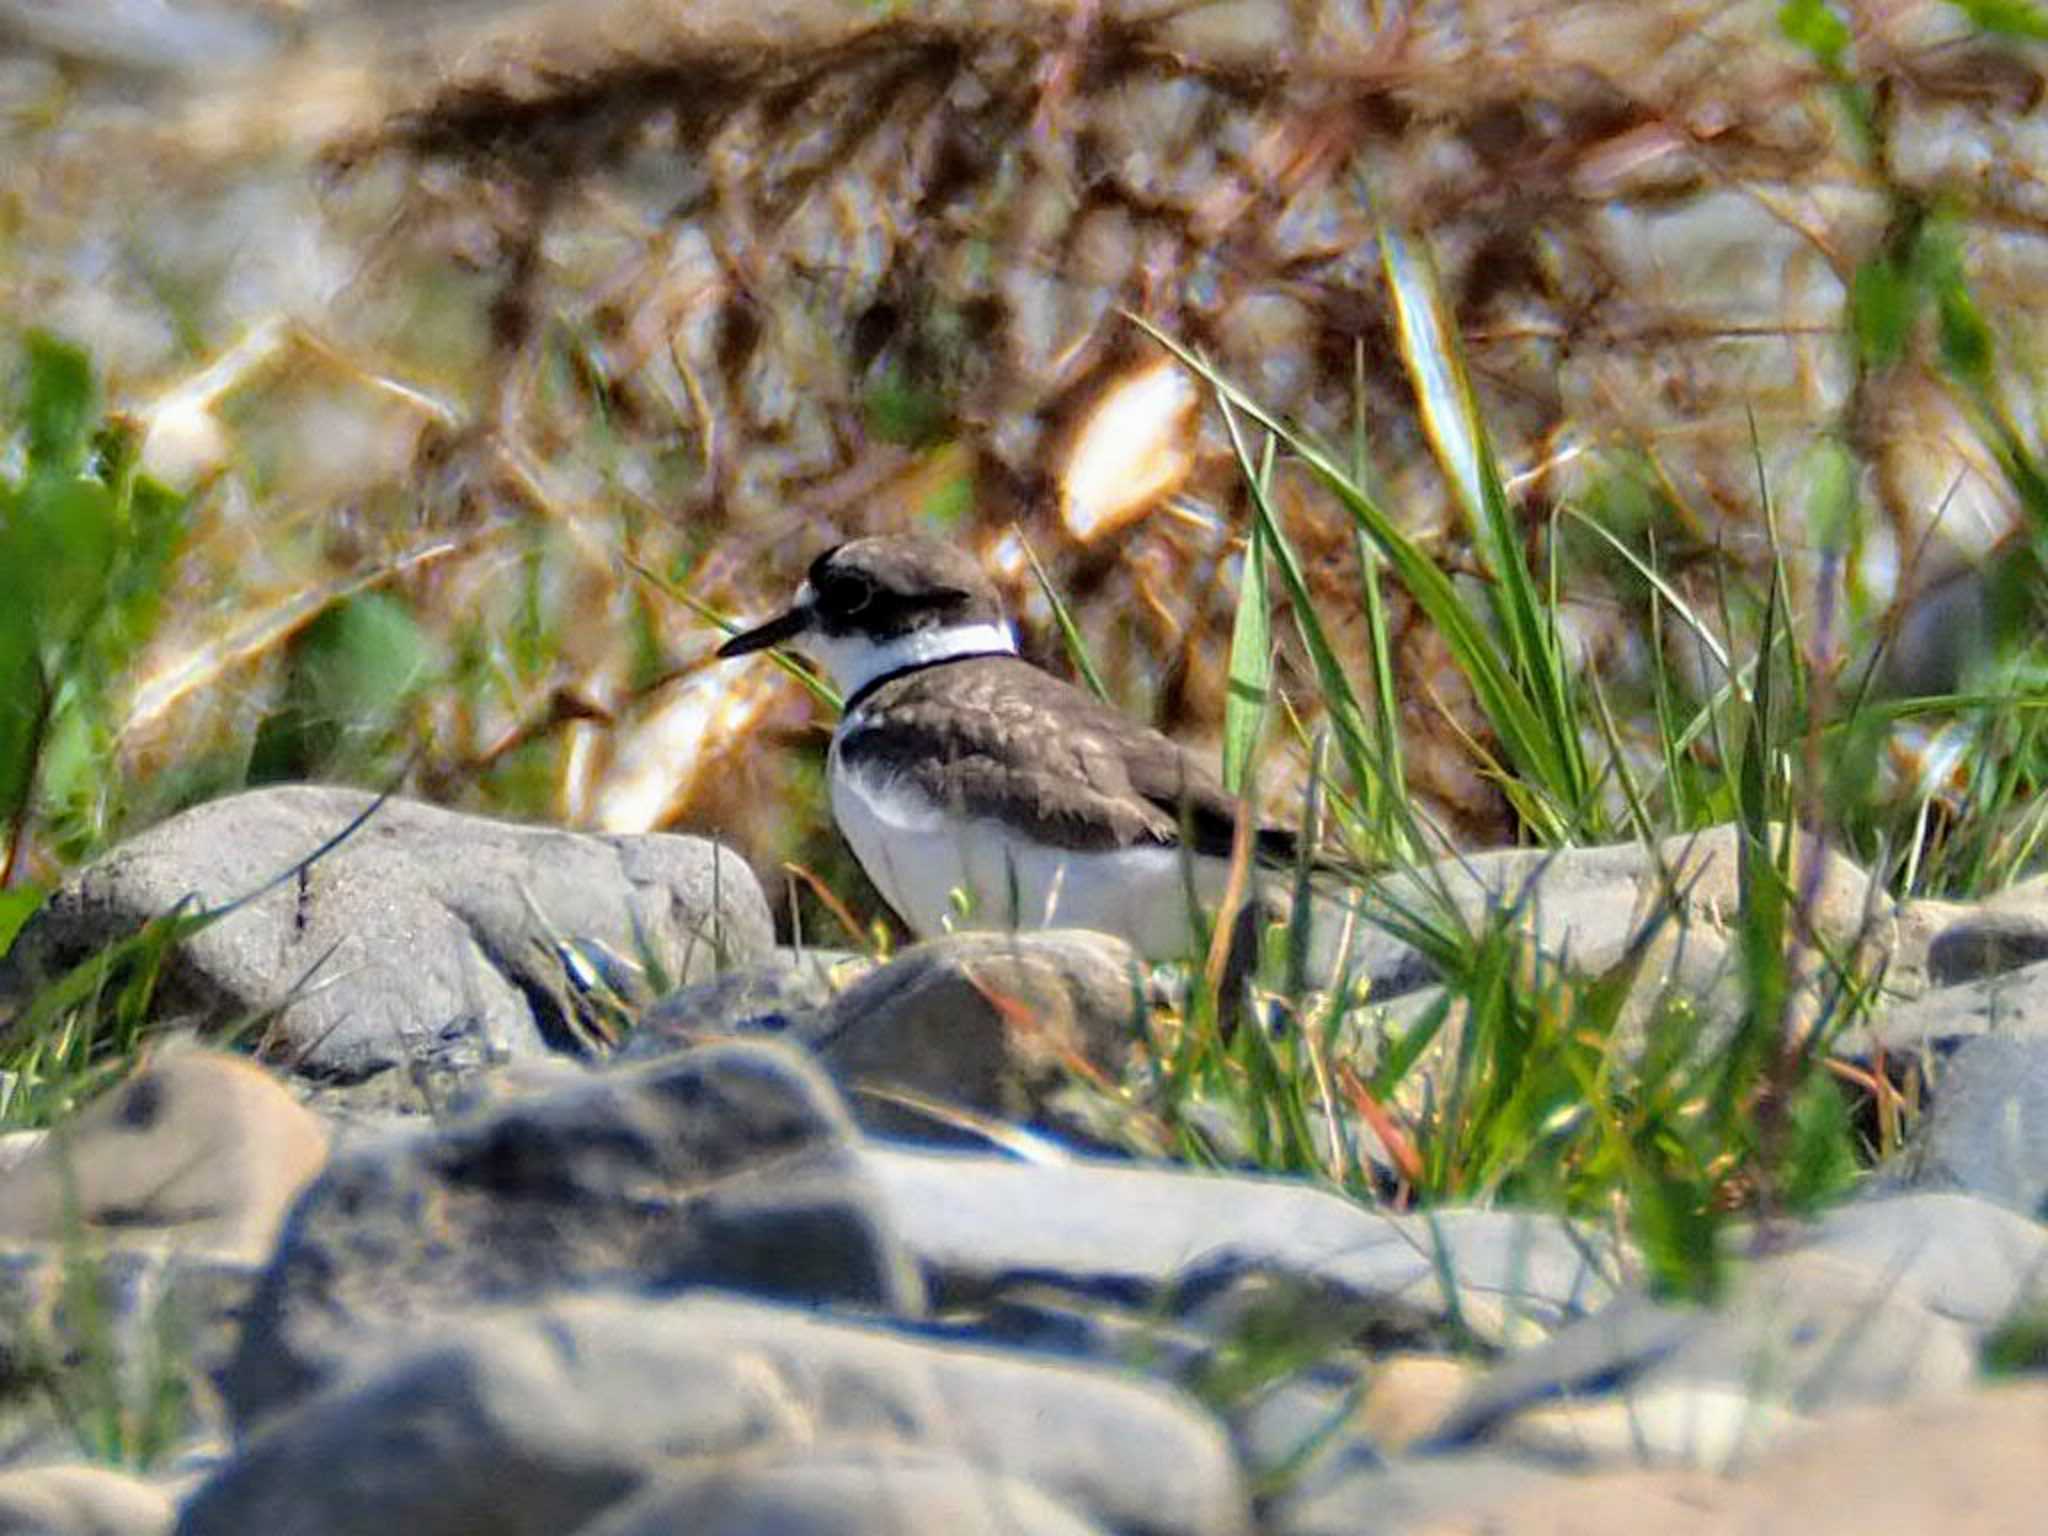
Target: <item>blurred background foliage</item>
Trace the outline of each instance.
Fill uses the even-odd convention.
[[[0,478],[0,797],[12,887],[30,890],[141,822],[242,783],[315,777],[399,785],[453,805],[616,829],[685,825],[733,838],[779,892],[784,861],[806,865],[865,922],[878,907],[831,834],[818,791],[825,716],[775,670],[712,664],[716,615],[758,615],[836,538],[919,525],[968,542],[1006,583],[1033,655],[1056,662],[1065,642],[1035,555],[1112,698],[1199,746],[1220,743],[1252,492],[1221,413],[1136,316],[1356,466],[1359,480],[1468,596],[1500,579],[1461,507],[1390,289],[1382,229],[1407,230],[1426,253],[1566,663],[1598,684],[1622,754],[1670,765],[1674,705],[1715,694],[1714,645],[1753,654],[1779,592],[1809,686],[1831,697],[1908,698],[1853,755],[1864,854],[1893,849],[1899,886],[1968,888],[2030,868],[2037,837],[2038,555],[2048,490],[2037,456],[2047,155],[2040,18],[2025,4],[1488,0],[1093,0],[1089,3],[567,0],[424,6],[400,0],[80,0],[69,8],[0,1],[0,337],[17,375]],[[1266,752],[1259,791],[1291,817],[1325,696],[1288,607],[1308,603],[1347,674],[1390,678],[1408,791],[1446,836],[1473,845],[1529,836],[1466,672],[1408,591],[1373,568],[1385,613],[1359,601],[1367,548],[1330,487],[1284,456],[1261,491],[1299,558],[1300,588],[1274,591],[1274,684],[1300,724]],[[1733,814],[1670,777],[1667,822]],[[805,896],[803,929],[836,939],[834,919]],[[1710,732],[1679,745],[1718,771]]]

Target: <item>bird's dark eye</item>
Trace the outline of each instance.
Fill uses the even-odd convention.
[[[847,571],[833,571],[824,574],[814,582],[816,598],[819,607],[834,615],[849,616],[859,613],[871,603],[875,594],[874,584],[864,575]]]

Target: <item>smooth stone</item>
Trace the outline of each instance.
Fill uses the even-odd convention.
[[[288,1207],[326,1161],[329,1137],[323,1124],[263,1069],[248,1059],[179,1042],[153,1051],[129,1077],[59,1123],[0,1179],[0,1243],[59,1244],[84,1237],[125,1246],[168,1245],[197,1254],[254,1264],[268,1257]]]
[[[7,1536],[160,1536],[171,1529],[176,1514],[168,1492],[114,1469],[91,1464],[62,1464],[0,1471],[0,1532]]]
[[[1740,829],[1726,824],[1646,846],[1640,842],[1562,850],[1502,849],[1462,855],[1388,879],[1376,887],[1365,909],[1383,924],[1418,917],[1475,933],[1505,921],[1544,958],[1579,975],[1598,975],[1634,958],[1638,968],[1618,1025],[1618,1037],[1634,1051],[1675,1000],[1691,1007],[1688,1044],[1703,1058],[1719,1050],[1739,1026],[1746,1002],[1734,929],[1743,901]],[[1913,995],[1924,986],[1925,950],[1934,928],[1922,916],[1891,900],[1859,865],[1820,840],[1801,834],[1790,877],[1806,896],[1814,934],[1831,952],[1871,970],[1882,960],[1896,988]],[[1393,1029],[1427,1004],[1419,993],[1436,979],[1426,968],[1369,976],[1368,998],[1391,1007],[1382,1029]],[[1792,994],[1792,1017],[1803,1030],[1819,1027],[1826,1019],[1828,969],[1807,954],[1807,983]],[[1428,1060],[1439,1061],[1455,1051],[1458,1031],[1452,1026],[1441,1035]]]
[[[649,952],[670,976],[689,981],[769,952],[773,926],[756,878],[739,857],[697,837],[581,834],[463,815],[426,804],[342,788],[287,786],[248,792],[191,809],[130,839],[68,880],[33,918],[0,968],[0,1000],[29,996],[47,980],[173,909],[245,903],[181,944],[159,991],[162,1011],[195,1014],[216,1026],[267,1016],[260,1052],[314,1078],[357,1081],[396,1066],[458,1074],[523,1053],[588,1050],[578,978],[594,951],[632,959]],[[375,806],[374,814],[295,875],[290,872]]]
[[[2048,912],[1987,907],[1955,920],[1935,936],[1928,951],[1929,978],[1939,987],[1993,977],[2048,961]]]
[[[646,1060],[713,1039],[739,1034],[790,1033],[804,1039],[815,1033],[815,1021],[845,989],[874,967],[870,958],[844,951],[795,951],[779,947],[760,960],[674,990],[645,1008],[617,1054],[619,1061]]]
[[[1405,1458],[1386,1463],[1355,1457],[1341,1470],[1280,1493],[1268,1515],[1267,1529],[1276,1536],[1377,1536],[1381,1533],[1438,1532],[1461,1528],[1452,1523],[1470,1509],[1512,1508],[1520,1499],[1574,1480],[1550,1468],[1496,1452],[1484,1451],[1448,1456]],[[1495,1526],[1489,1532],[1517,1529]]]
[[[1619,1471],[1500,1489],[1429,1526],[1433,1536],[1473,1536],[1511,1530],[1518,1536],[1626,1536],[1651,1530],[1662,1536],[1716,1536],[1735,1531],[1790,1536],[1865,1536],[1874,1531],[2026,1532],[2040,1527],[2038,1459],[2048,1440],[2048,1385],[2028,1382],[1900,1405],[1859,1409],[1792,1437],[1726,1477],[1688,1468]]]
[[[1056,1279],[1044,1278],[1021,1284],[966,1310],[974,1338],[1016,1349],[1107,1363],[1143,1358],[1149,1375],[1172,1380],[1187,1380],[1217,1353],[1217,1341],[1160,1314],[1156,1305],[1130,1305],[1062,1286]]]
[[[176,1441],[186,1434],[219,1432],[220,1405],[212,1381],[234,1355],[245,1310],[260,1272],[254,1265],[191,1254],[179,1249],[111,1247],[94,1255],[60,1244],[45,1249],[0,1251],[0,1438],[11,1461],[58,1461],[78,1454],[78,1414],[112,1407]]]
[[[1823,1252],[1796,1250],[1759,1260],[1739,1271],[1724,1302],[1712,1308],[1666,1304],[1634,1292],[1531,1349],[1509,1356],[1480,1379],[1430,1444],[1437,1449],[1487,1443],[1569,1459],[1616,1456],[1719,1468],[1794,1418],[1856,1403],[1887,1402],[1958,1389],[1975,1375],[1976,1353],[1970,1330],[1892,1291],[1885,1276]],[[1569,1415],[1552,1411],[1560,1399],[1578,1400]]]
[[[238,1536],[271,1529],[334,1536],[472,1536],[560,1536],[645,1491],[670,1468],[698,1475],[756,1468],[771,1460],[897,1450],[936,1452],[1035,1487],[1048,1499],[1109,1530],[1193,1536],[1240,1536],[1251,1528],[1246,1492],[1223,1431],[1187,1397],[1118,1372],[909,1337],[800,1310],[705,1293],[665,1299],[595,1294],[457,1319],[273,1421],[184,1505],[179,1536]]]
[[[759,1536],[767,1532],[806,1536],[1078,1536],[1108,1536],[1107,1528],[1078,1514],[1026,1482],[948,1456],[920,1451],[850,1448],[664,1475],[646,1492],[578,1530],[577,1536]]]
[[[1896,1176],[1909,1187],[1926,1190],[1957,1189],[1993,1200],[2038,1219],[2048,1219],[2048,1033],[2008,1034],[1984,1035],[1957,1048],[1940,1070],[1932,1105],[1899,1159]]]
[[[1895,1055],[1923,1059],[1949,1055],[1962,1043],[1989,1035],[2048,1036],[2048,961],[1995,972],[1978,979],[1956,982],[1880,1009],[1870,1021],[1849,1030],[1833,1045],[1834,1054],[1867,1059],[1879,1048]]]
[[[0,1180],[10,1177],[14,1169],[26,1163],[48,1139],[44,1130],[23,1130],[0,1133]]]
[[[1735,1385],[1688,1382],[1665,1386],[1653,1385],[1615,1395],[1594,1395],[1537,1404],[1520,1413],[1488,1441],[1498,1449],[1563,1466],[1623,1465],[1632,1463],[1687,1465],[1722,1472],[1787,1435],[1810,1427],[1815,1421],[1784,1404]]]
[[[1145,1007],[1145,966],[1128,943],[1106,934],[1069,929],[1022,932],[962,932],[915,945],[848,987],[817,1022],[813,1044],[823,1064],[844,1087],[856,1116],[873,1132],[918,1136],[945,1132],[947,1107],[1026,1126],[1059,1122],[1050,1104],[1081,1076],[1112,1084],[1122,1079],[1132,1046],[1140,1039]]]
[[[74,0],[57,6],[31,0],[8,0],[0,6],[0,34],[10,53],[25,46],[64,58],[74,70],[109,69],[134,78],[171,75],[205,82],[227,73],[263,66],[285,46],[281,28],[260,12],[252,14],[215,4],[164,5],[158,0]]]
[[[1483,1367],[1469,1359],[1439,1355],[1396,1354],[1375,1358],[1366,1368],[1366,1387],[1357,1409],[1355,1428],[1377,1448],[1390,1453],[1398,1453],[1437,1434],[1483,1373]]]
[[[1349,1360],[1334,1351],[1308,1368],[1262,1385],[1251,1396],[1230,1402],[1225,1413],[1241,1463],[1256,1481],[1298,1496],[1355,1474],[1361,1467],[1376,1472],[1385,1467],[1384,1447],[1358,1427],[1360,1374],[1355,1353]]]
[[[1607,1239],[1555,1216],[1461,1208],[1397,1216],[1296,1181],[1208,1174],[1104,1162],[1034,1165],[993,1157],[870,1146],[862,1153],[905,1244],[924,1268],[936,1292],[952,1300],[980,1300],[1019,1280],[1048,1278],[1116,1298],[1164,1297],[1189,1310],[1240,1274],[1273,1272],[1408,1312],[1417,1330],[1454,1327],[1490,1343],[1547,1332],[1602,1306],[1614,1293],[1618,1262]]]
[[[1934,1191],[1872,1196],[1825,1211],[1799,1240],[1801,1248],[1858,1267],[1873,1287],[1896,1299],[1915,1302],[1976,1332],[1979,1337],[2001,1325],[2021,1309],[2048,1304],[2048,1227],[1994,1202],[1959,1193]]]
[[[1742,906],[1740,832],[1732,823],[1670,838],[1652,847],[1638,842],[1561,850],[1504,849],[1459,856],[1385,882],[1377,893],[1384,904],[1427,914],[1448,906],[1470,927],[1512,908],[1540,948],[1590,973],[1605,970],[1621,959],[1648,918],[1677,896],[1680,920],[1724,931]],[[1792,878],[1811,881],[1814,932],[1832,944],[1851,947],[1863,938],[1871,915],[1889,920],[1893,906],[1855,861],[1802,834]]]
[[[1113,1082],[1121,1077],[1145,1002],[1145,968],[1126,943],[1108,934],[1071,930],[962,932],[914,945],[880,965],[842,955],[787,956],[674,993],[649,1009],[621,1051],[621,1060],[648,1059],[685,1041],[739,1033],[784,1033],[809,1045],[846,1093],[856,1117],[868,1130],[916,1139],[980,1143],[976,1128],[992,1122],[1007,1131],[1032,1123],[1088,1135],[1056,1101],[1070,1100],[1078,1075]]]
[[[622,1286],[664,1291],[711,1286],[909,1314],[923,1305],[916,1274],[894,1237],[844,1107],[811,1062],[792,1046],[765,1040],[718,1044],[643,1066],[602,1073],[550,1095],[515,1100],[469,1120],[340,1153],[297,1205],[250,1308],[241,1347],[221,1389],[237,1424],[245,1428],[324,1385],[364,1355],[439,1331],[476,1304],[538,1299],[569,1287]]]

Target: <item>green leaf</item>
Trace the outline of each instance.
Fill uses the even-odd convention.
[[[124,469],[115,520],[120,530],[120,551],[109,575],[94,638],[100,664],[111,674],[125,668],[154,630],[169,583],[172,566],[186,535],[189,499],[136,472],[131,464]]]
[[[1742,1025],[1720,1063],[1720,1089],[1716,1107],[1724,1125],[1733,1128],[1782,1030],[1790,984],[1787,951],[1791,905],[1773,834],[1789,823],[1780,819],[1785,808],[1779,804],[1782,723],[1776,692],[1776,670],[1772,663],[1781,621],[1782,586],[1774,580],[1767,594],[1758,646],[1759,658],[1735,776],[1739,820],[1737,872],[1741,896],[1737,919],[1737,940],[1745,986],[1745,1010]],[[1781,845],[1788,855],[1795,842],[1787,835]]]
[[[1959,280],[1939,287],[1936,294],[1941,353],[1944,364],[1954,375],[1974,389],[1985,390],[1991,386],[1994,349],[1992,333],[1966,286]]]
[[[36,786],[39,812],[49,822],[59,852],[67,858],[85,858],[107,829],[108,763],[111,753],[110,733],[99,698],[76,679],[56,683],[54,705],[42,738]]]
[[[2048,17],[2027,0],[1950,0],[1950,5],[1963,13],[1981,32],[2028,40],[2048,40]]]
[[[926,448],[946,439],[952,428],[952,415],[945,398],[935,389],[908,376],[902,369],[891,367],[884,370],[869,387],[863,401],[863,412],[870,435],[883,441],[910,448]]]
[[[542,678],[560,649],[560,638],[553,619],[549,576],[551,565],[547,531],[539,524],[530,529],[520,558],[519,604],[507,635],[507,648],[520,681],[533,684]]]
[[[402,708],[429,676],[434,657],[430,644],[401,602],[386,594],[371,591],[337,604],[309,624],[294,644],[284,704],[260,726],[249,772],[253,782],[275,782],[361,768],[397,726]]]
[[[1949,373],[1980,396],[1991,388],[1995,342],[1971,294],[1959,236],[1952,220],[1930,219],[1920,234],[1913,251],[1913,262],[1936,305],[1941,358]]]
[[[73,472],[84,462],[95,404],[91,364],[84,350],[38,331],[29,337],[27,393],[24,410],[30,461],[35,467]]]
[[[919,516],[941,534],[949,534],[958,529],[964,517],[973,509],[975,496],[972,476],[964,470],[945,476],[925,494],[918,508]]]
[[[1787,0],[1778,11],[1778,25],[1785,36],[1831,70],[1838,69],[1853,36],[1848,25],[1825,0]]]
[[[47,656],[74,645],[102,605],[118,545],[113,492],[95,479],[33,471],[18,498],[3,540],[5,574],[0,576],[0,602],[25,605],[33,616]]]
[[[1852,1187],[1859,1173],[1854,1149],[1856,1129],[1842,1091],[1825,1072],[1809,1072],[1794,1096],[1790,1116],[1790,1145],[1785,1165],[1780,1171],[1778,1190],[1788,1209],[1802,1213],[1816,1210]]]
[[[2038,1376],[2048,1370],[2048,1307],[2037,1301],[2023,1304],[2001,1321],[1984,1341],[1980,1355],[1980,1364],[1985,1374],[1995,1377],[2022,1375]]]
[[[1652,1292],[1667,1299],[1706,1302],[1713,1300],[1724,1282],[1726,1264],[1719,1239],[1720,1223],[1699,1181],[1682,1168],[1674,1168],[1668,1154],[1637,1175],[1631,1190],[1630,1210],[1633,1230],[1648,1268]],[[1658,1139],[1645,1137],[1646,1146],[1654,1152],[1662,1146]]]
[[[1889,254],[1879,254],[1866,261],[1856,272],[1851,284],[1850,305],[1852,329],[1865,362],[1872,367],[1885,368],[1897,362],[1903,352],[1920,296],[1917,284]]]
[[[432,649],[402,601],[382,592],[369,592],[352,599],[317,621],[308,635],[309,646],[304,656],[309,681],[317,688],[320,702],[341,717],[357,719],[388,715],[416,690],[428,672]]]
[[[1094,665],[1090,651],[1070,611],[1028,542],[1020,536],[1020,543],[1042,594],[1046,598],[1068,654],[1085,686],[1098,699],[1108,699],[1106,687]]]
[[[1807,527],[1812,545],[1840,552],[1851,548],[1858,534],[1857,463],[1843,444],[1831,437],[1822,439],[1805,463],[1810,473],[1805,499]]]
[[[1257,748],[1266,721],[1272,683],[1273,657],[1267,584],[1264,520],[1254,521],[1245,554],[1241,587],[1230,647],[1223,738],[1223,770],[1225,786],[1233,794],[1244,796],[1251,789]],[[1270,439],[1265,466],[1271,467]]]
[[[1575,758],[1570,766],[1551,762],[1544,719],[1523,688],[1481,617],[1470,610],[1451,577],[1438,565],[1432,552],[1405,530],[1332,454],[1290,427],[1177,340],[1135,315],[1130,318],[1209,385],[1225,409],[1270,431],[1327,487],[1386,559],[1392,573],[1442,632],[1516,766],[1533,765],[1522,778],[1503,776],[1499,781],[1535,830],[1553,841],[1563,841],[1569,820],[1551,797],[1555,785],[1584,767]],[[1301,560],[1281,525],[1253,498],[1266,529],[1272,562],[1286,589],[1296,625],[1313,663],[1317,682],[1346,767],[1359,786],[1376,782],[1370,728],[1348,675],[1321,624]],[[1576,734],[1567,745],[1577,752]]]
[[[0,593],[0,837],[10,837],[27,807],[33,788],[48,709],[46,680],[30,610],[10,594]]]
[[[25,885],[0,890],[0,956],[4,956],[12,946],[15,938],[31,916],[40,908],[48,893],[44,888],[32,885]]]

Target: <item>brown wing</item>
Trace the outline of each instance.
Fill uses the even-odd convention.
[[[918,670],[881,684],[863,703],[859,715],[886,711],[891,726],[887,736],[852,721],[837,748],[844,766],[906,778],[935,799],[953,798],[967,814],[987,813],[998,800],[1028,821],[1035,836],[1059,847],[1095,851],[1148,843],[1169,846],[1183,841],[1200,853],[1227,855],[1237,807],[1213,773],[1179,744],[1016,657],[984,657]],[[1295,838],[1280,828],[1259,832],[1259,852],[1269,859],[1291,859]]]

